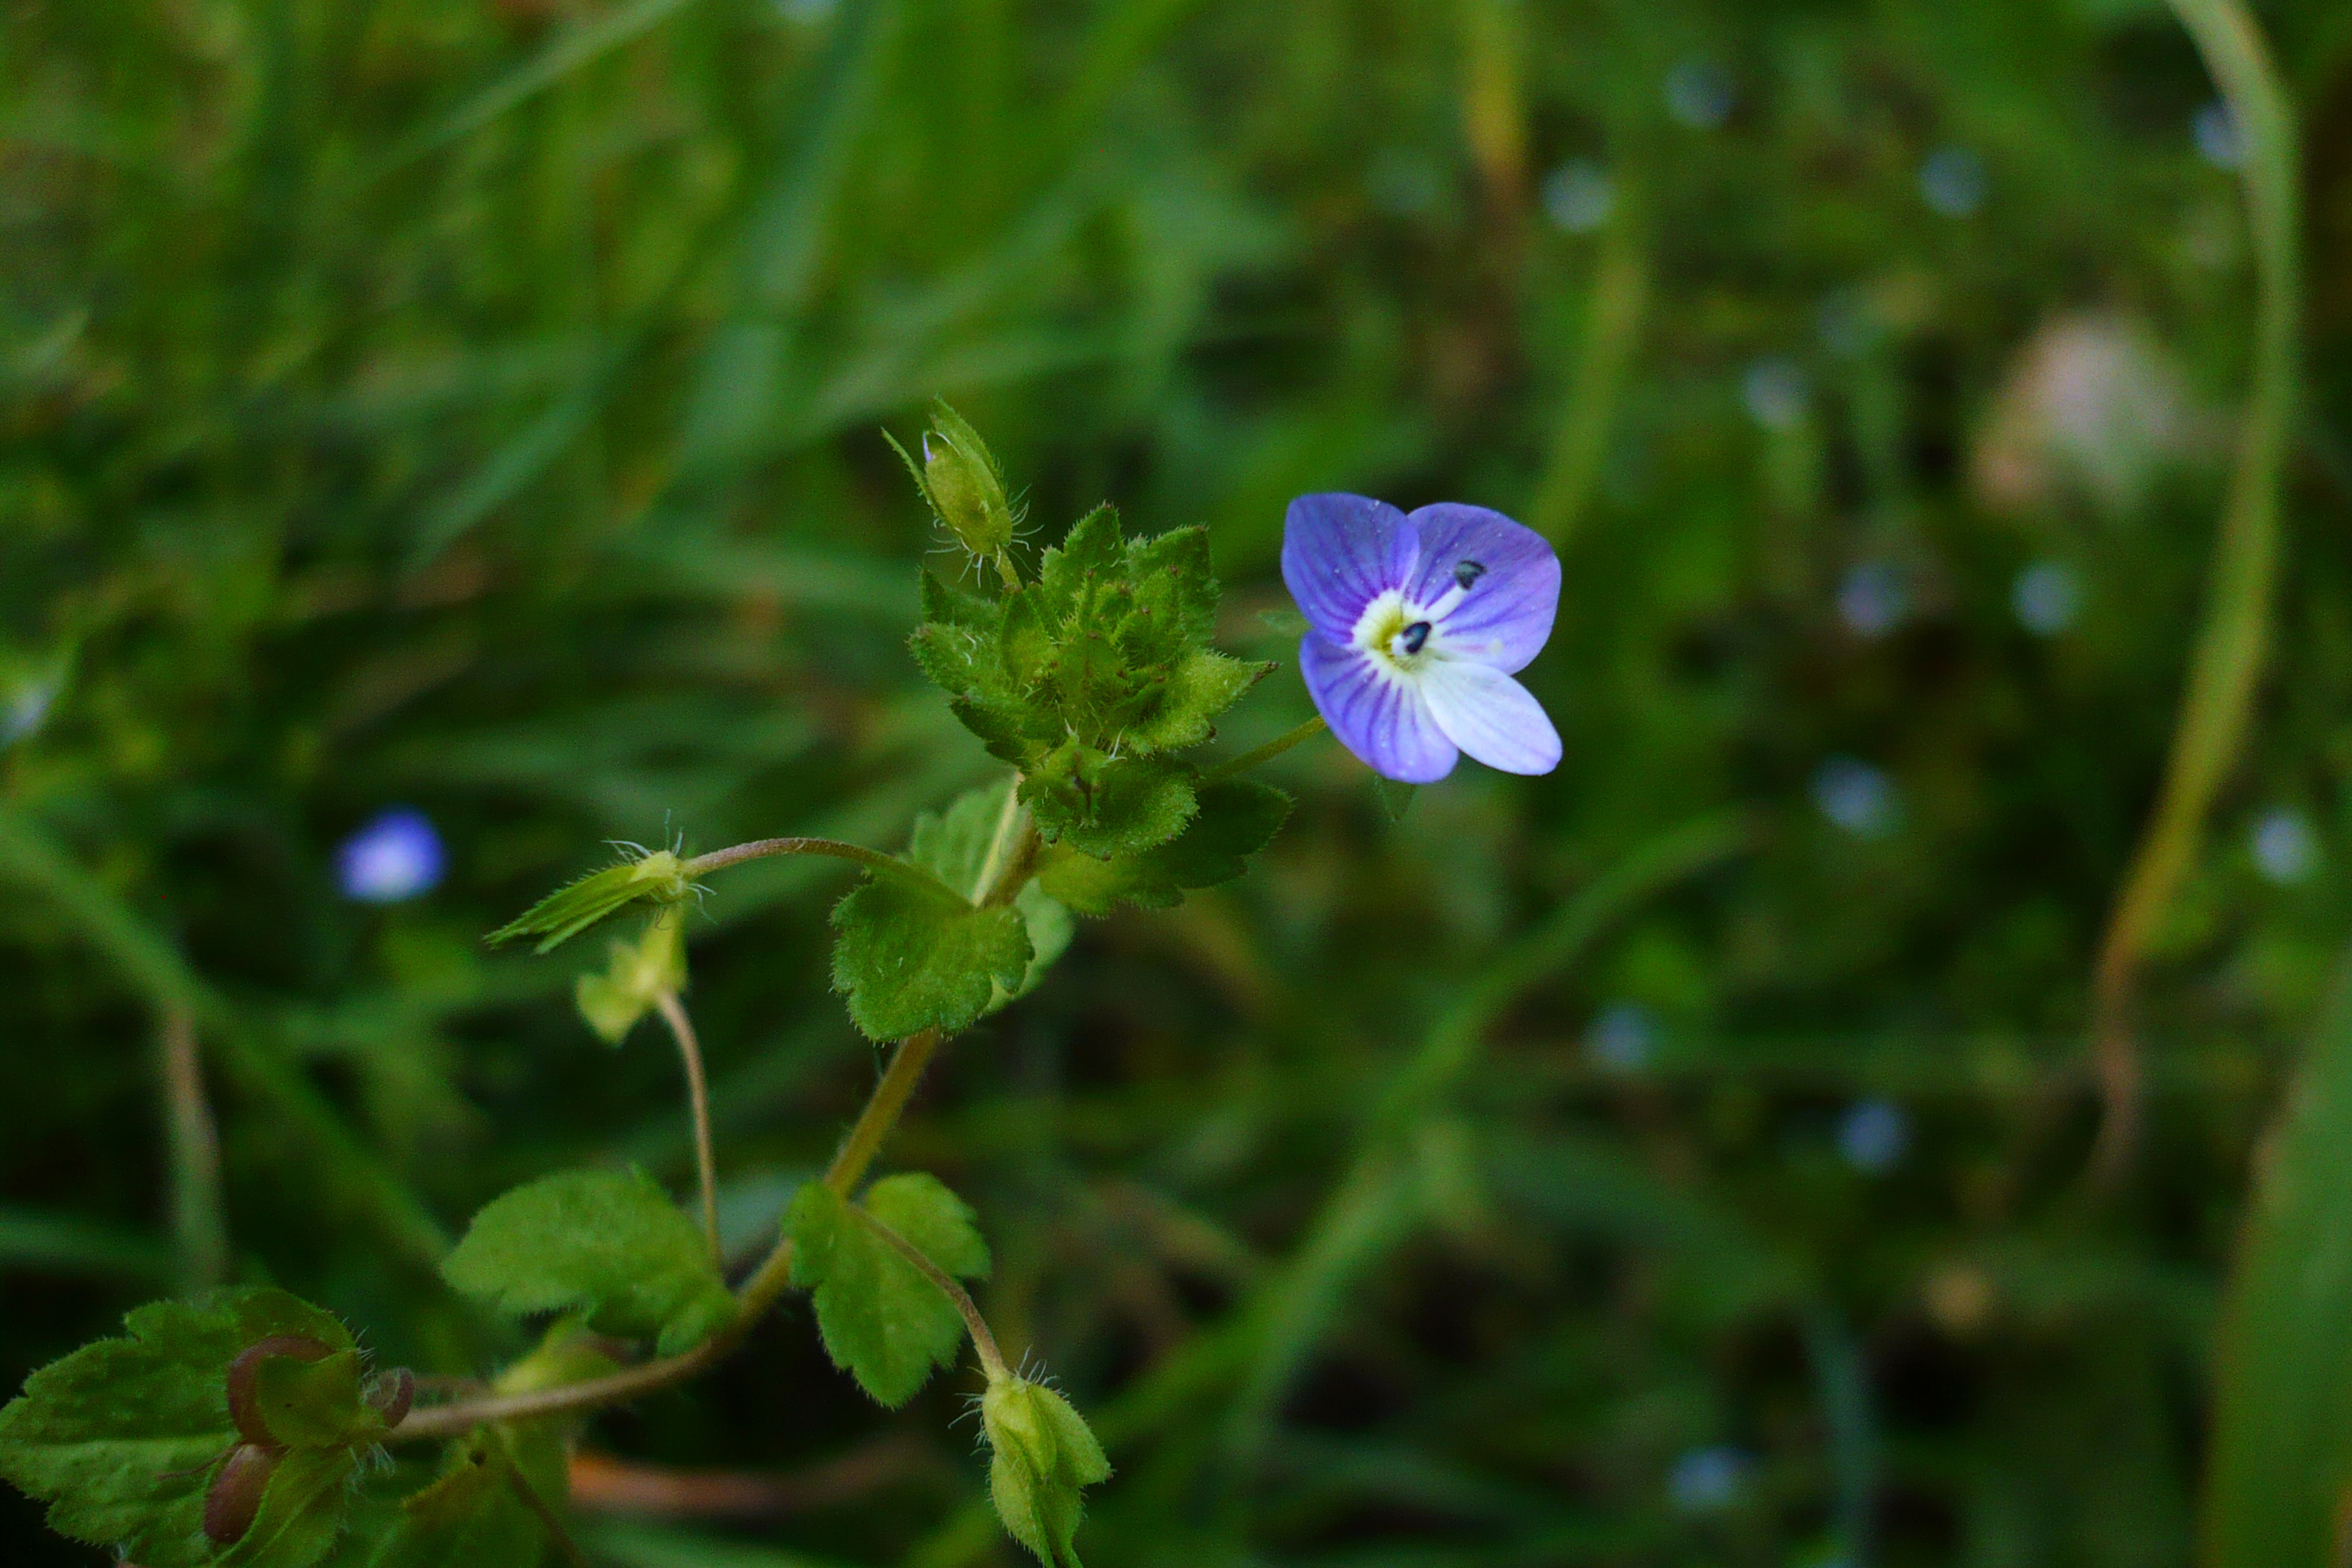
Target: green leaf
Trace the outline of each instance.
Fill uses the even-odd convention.
[[[1008,778],[965,792],[942,815],[923,814],[917,818],[908,858],[935,874],[943,882],[977,899],[1000,874],[1003,858],[1013,852],[1020,826],[1013,779]],[[997,979],[983,1014],[993,1012],[1034,989],[1052,964],[1066,951],[1074,933],[1069,912],[1040,889],[1033,877],[1024,882],[1011,906],[1019,915],[1029,943],[1031,958],[1016,984]]]
[[[926,620],[910,645],[926,673],[950,693],[951,710],[997,755],[1023,773],[1022,796],[1045,837],[1100,857],[1133,853],[1174,837],[1192,816],[1194,771],[1164,756],[1209,739],[1213,720],[1272,667],[1236,660],[1210,647],[1219,597],[1205,534],[1196,528],[1137,542],[1123,540],[1116,513],[1106,506],[1080,520],[1059,546],[1044,552],[1037,579],[991,601],[929,579],[924,593]]]
[[[429,1486],[402,1500],[399,1518],[369,1560],[370,1568],[533,1568],[544,1559],[549,1532],[517,1487],[520,1479],[551,1507],[562,1497],[562,1458],[560,1443],[540,1432],[518,1441],[551,1452],[553,1464],[521,1465],[504,1428],[482,1428],[451,1448],[444,1470]]]
[[[982,1399],[983,1427],[992,1454],[990,1478],[992,1501],[1009,1532],[1050,1568],[1079,1568],[1074,1541],[1083,1512],[1082,1488],[1108,1479],[1111,1468],[1097,1437],[1068,1401],[1053,1389],[1013,1376],[992,1382]]]
[[[334,1317],[280,1290],[258,1289],[224,1292],[193,1302],[163,1301],[139,1308],[126,1317],[129,1337],[99,1341],[27,1376],[21,1395],[0,1411],[0,1476],[49,1506],[47,1521],[57,1532],[93,1545],[116,1548],[147,1568],[195,1568],[215,1555],[202,1531],[204,1498],[214,1468],[238,1439],[226,1397],[228,1364],[247,1347],[276,1335],[303,1336],[341,1351],[352,1349],[351,1335]]]
[[[577,1309],[598,1332],[656,1340],[658,1353],[674,1354],[694,1346],[731,1319],[736,1306],[711,1260],[702,1234],[658,1186],[640,1172],[573,1171],[549,1175],[500,1196],[477,1215],[464,1237],[442,1266],[451,1287],[510,1316]]]
[[[1022,792],[1043,835],[1049,840],[1099,858],[1133,854],[1174,838],[1192,818],[1197,804],[1194,772],[1189,765],[1162,758],[1111,757],[1072,742],[1046,757],[1023,783]]]
[[[609,1044],[617,1046],[664,994],[682,991],[686,981],[682,911],[673,907],[654,917],[635,942],[614,941],[609,944],[608,967],[603,974],[581,974],[575,983],[575,1004],[592,1030]]]
[[[923,813],[917,816],[907,858],[934,874],[950,888],[976,901],[982,895],[1014,837],[1013,781],[1008,778],[965,792],[942,814]]]
[[[260,1511],[246,1533],[215,1560],[221,1568],[306,1568],[327,1555],[340,1534],[348,1500],[348,1484],[358,1465],[358,1451],[349,1447],[292,1449],[280,1459],[266,1490]]]
[[[1211,738],[1213,721],[1275,668],[1272,663],[1245,661],[1210,650],[1187,654],[1172,669],[1152,713],[1127,729],[1125,738],[1130,745],[1147,752],[1187,748]]]
[[[647,900],[665,905],[681,904],[693,896],[693,888],[676,855],[664,849],[584,876],[545,898],[517,919],[489,935],[493,945],[532,936],[541,938],[534,951],[543,954],[597,922],[635,902]]]
[[[1156,908],[1178,904],[1185,890],[1208,887],[1238,878],[1246,869],[1246,858],[1270,842],[1286,819],[1292,804],[1284,792],[1252,780],[1235,779],[1207,785],[1198,792],[1198,814],[1181,835],[1168,843],[1135,854],[1105,859],[1056,845],[1039,862],[1038,883],[1052,897],[1081,914],[1106,915],[1123,901]]]
[[[1023,916],[1011,908],[975,909],[967,902],[898,879],[874,878],[852,890],[834,908],[833,984],[845,996],[851,1018],[874,1040],[899,1038],[933,1026],[950,1033],[967,1026],[987,1012],[1000,990],[1019,987],[1031,967],[1033,952]]]
[[[254,1371],[255,1400],[269,1435],[287,1446],[299,1447],[347,1446],[356,1441],[373,1441],[381,1433],[381,1418],[362,1401],[362,1365],[357,1350],[343,1350],[313,1363],[278,1355],[261,1360]]]
[[[803,1187],[785,1217],[793,1244],[793,1280],[813,1290],[819,1330],[833,1363],[851,1373],[870,1396],[887,1408],[902,1405],[921,1388],[935,1367],[950,1364],[966,1331],[961,1317],[938,1287],[853,1215],[847,1201],[819,1181]],[[935,1177],[908,1173],[876,1182],[864,1199],[866,1210],[953,1278],[984,1278],[992,1263],[969,1208]]]
[[[2347,959],[2256,1167],[2255,1187],[2225,1302],[2219,1348],[2212,1450],[2206,1491],[2204,1562],[2213,1568],[2261,1568],[2340,1561],[2343,1488],[2352,1467],[2352,959]]]

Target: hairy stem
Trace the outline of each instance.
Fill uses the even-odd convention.
[[[901,1041],[888,1068],[859,1117],[845,1139],[824,1178],[826,1185],[845,1197],[860,1182],[896,1124],[942,1039],[940,1030],[925,1029]]]
[[[708,1247],[714,1264],[724,1269],[724,1256],[720,1237],[716,1193],[717,1178],[708,1087],[700,1047],[691,1022],[676,991],[664,990],[656,996],[656,1005],[677,1043],[687,1079],[699,1185],[701,1213]]]
[[[1201,782],[1203,785],[1215,784],[1242,774],[1285,752],[1328,727],[1319,713],[1273,740],[1227,761],[1203,773]]]
[[[219,1285],[226,1276],[227,1252],[218,1132],[205,1089],[200,1048],[193,1016],[186,1009],[173,1005],[163,1013],[158,1036],[158,1069],[164,1098],[171,1174],[171,1212],[182,1289],[191,1294]]]
[[[810,855],[852,861],[879,874],[894,877],[964,902],[964,895],[910,861],[844,841],[818,837],[794,837],[764,839],[740,844],[694,858],[681,865],[680,872],[688,879],[756,859],[780,856]]]
[[[910,1242],[860,1205],[851,1205],[850,1212],[906,1261],[919,1271],[946,1296],[963,1319],[992,1384],[1011,1374],[991,1330],[968,1292],[955,1279]]]

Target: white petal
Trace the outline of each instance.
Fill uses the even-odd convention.
[[[1518,774],[1541,774],[1554,770],[1563,752],[1557,731],[1538,703],[1516,679],[1493,667],[1463,659],[1439,659],[1417,672],[1420,689],[1440,731],[1464,752],[1492,768]]]

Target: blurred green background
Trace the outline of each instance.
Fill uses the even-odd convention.
[[[213,1275],[279,1281],[346,1315],[385,1356],[432,1373],[477,1373],[516,1344],[436,1284],[436,1251],[488,1196],[561,1165],[635,1161],[685,1192],[693,1173],[671,1054],[649,1031],[608,1052],[568,1003],[601,941],[538,960],[488,952],[480,933],[628,841],[827,832],[881,847],[992,767],[905,656],[919,565],[954,570],[882,437],[944,393],[995,443],[1044,542],[1105,497],[1141,531],[1204,521],[1227,583],[1226,646],[1285,662],[1225,729],[1247,746],[1305,717],[1275,565],[1285,501],[1309,489],[1491,504],[1551,534],[1567,565],[1559,633],[1527,678],[1559,722],[1568,761],[1543,780],[1465,768],[1392,819],[1362,768],[1325,740],[1271,767],[1300,807],[1245,882],[1089,928],[1042,992],[954,1045],[888,1157],[955,1184],[998,1248],[988,1313],[1098,1421],[1118,1466],[1080,1542],[1098,1564],[2164,1565],[2193,1557],[2224,1295],[2256,1145],[2315,1024],[2352,901],[2352,13],[2334,0],[2258,6],[2303,142],[2305,382],[2279,487],[2284,554],[2262,692],[2139,988],[2147,1114],[2123,1179],[2091,1182],[2090,973],[2174,730],[2253,360],[2257,256],[2241,190],[2250,143],[2169,9],[2105,0],[9,0],[0,44],[0,1389],[159,1292]],[[720,1467],[742,1506],[583,1513],[599,1560],[658,1568],[1012,1562],[984,1514],[962,1373],[885,1415],[831,1369],[794,1305],[723,1373],[594,1424],[603,1496]],[[692,930],[693,1005],[713,1062],[730,1226],[750,1248],[863,1098],[876,1068],[824,980],[835,867],[772,862],[728,876]],[[396,902],[346,898],[337,847],[389,807],[423,812],[447,850],[445,879]],[[219,1127],[226,1220],[175,1192],[166,1083],[187,1021]],[[0,1561],[94,1563],[4,1494]]]

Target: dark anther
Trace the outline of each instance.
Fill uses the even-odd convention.
[[[1460,587],[1467,591],[1488,569],[1477,561],[1465,559],[1458,563],[1454,570],[1454,578]]]
[[[1402,634],[1403,651],[1408,655],[1417,655],[1425,645],[1432,631],[1432,623],[1425,621],[1417,621],[1405,627]]]

